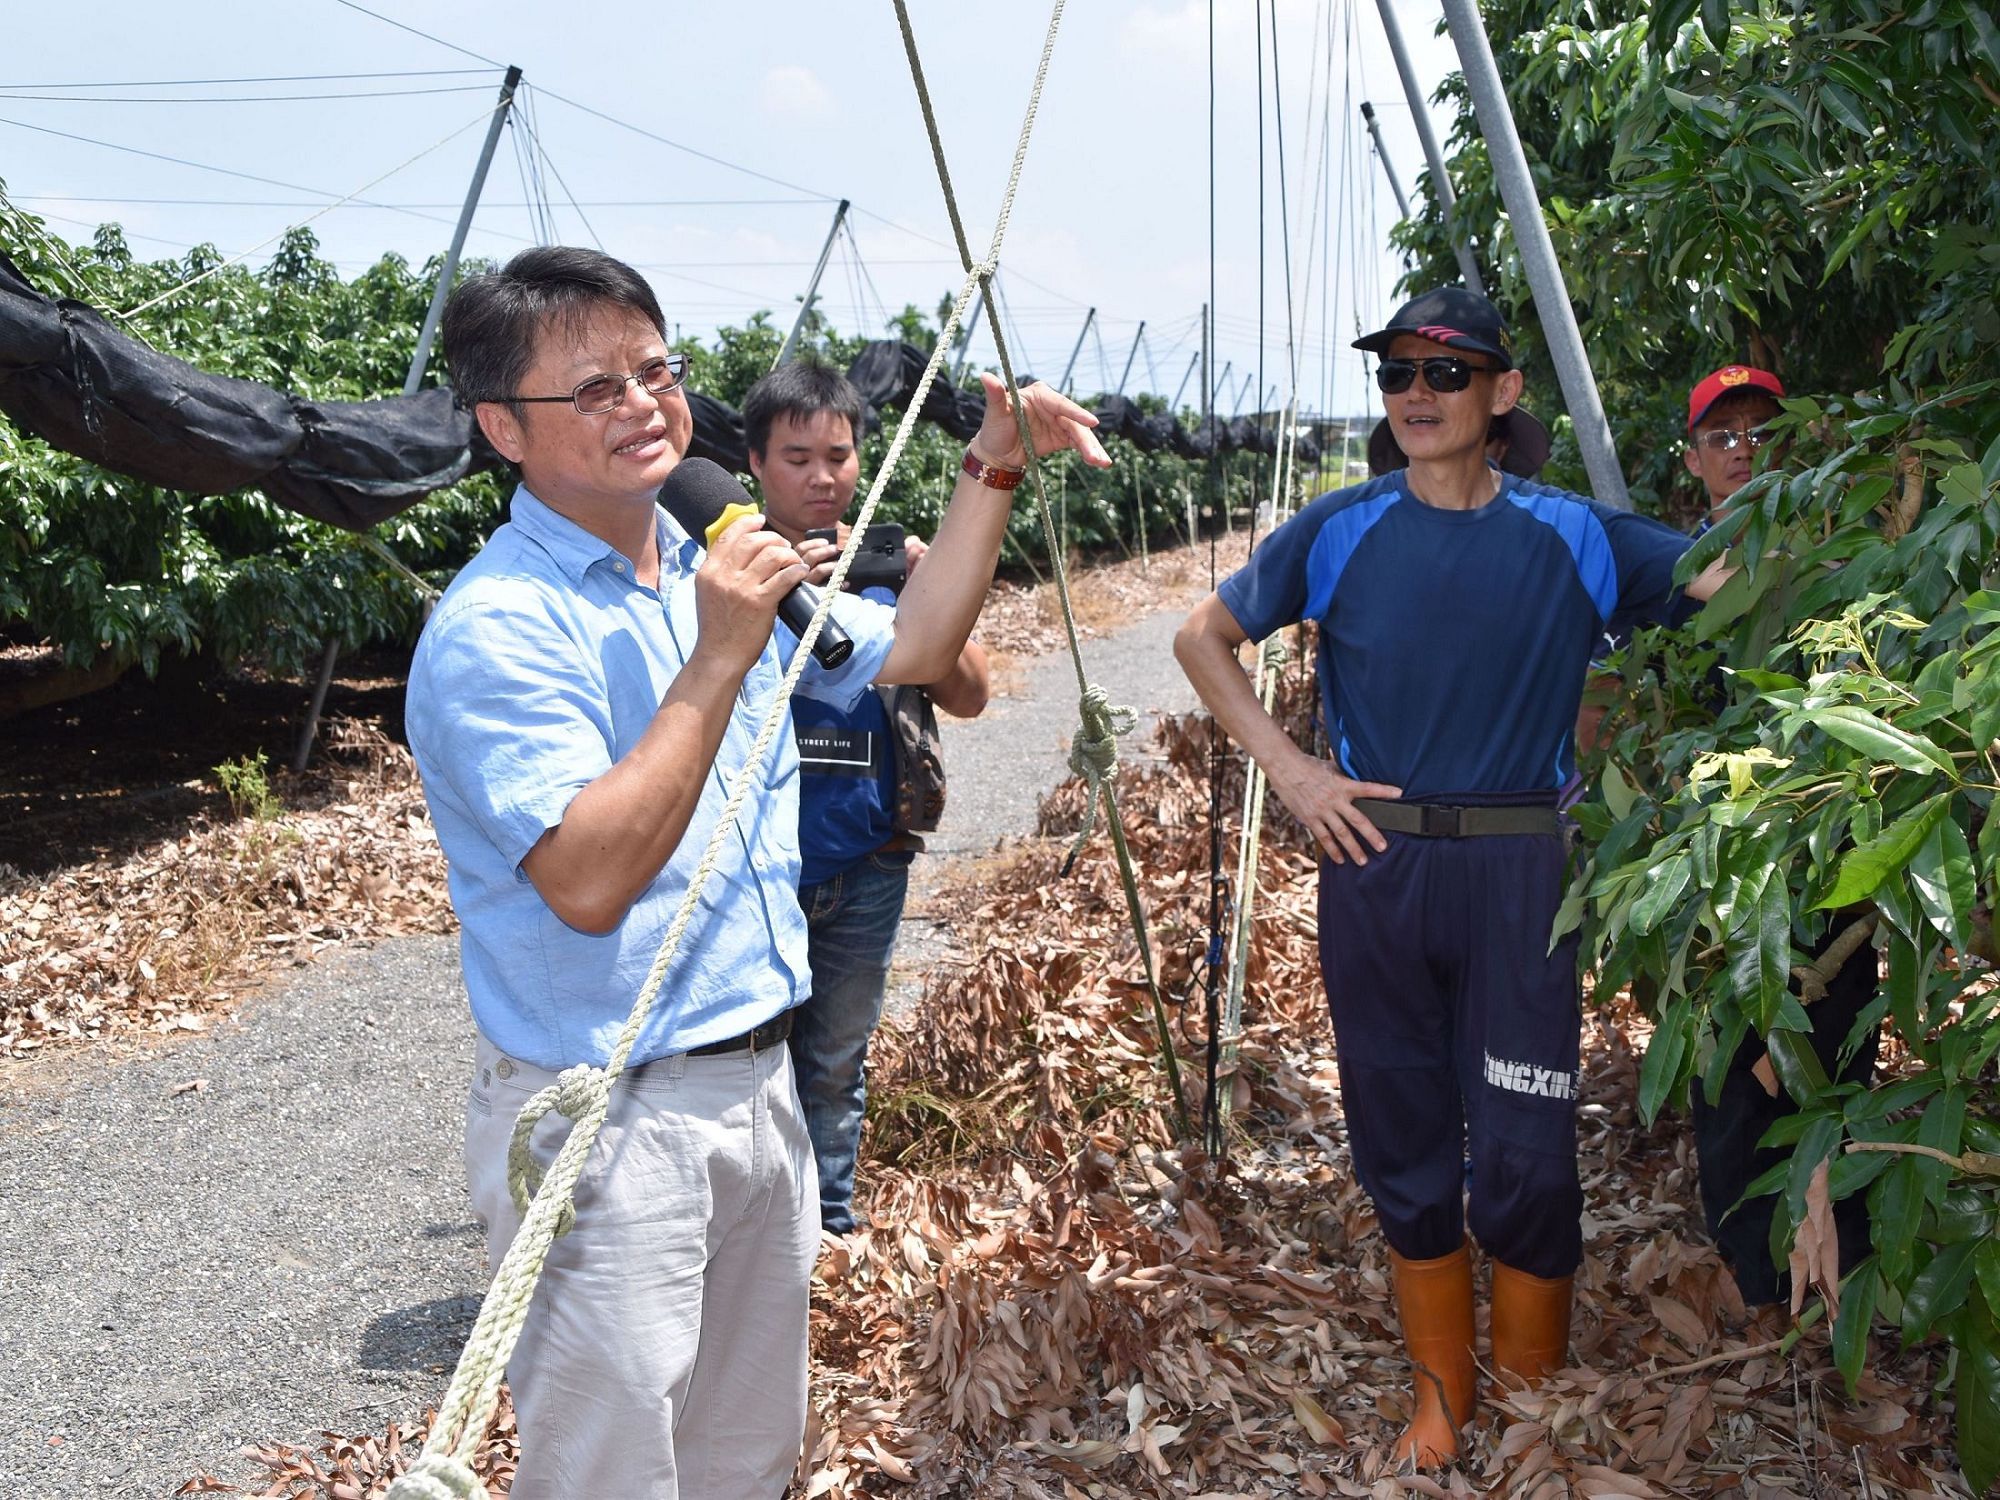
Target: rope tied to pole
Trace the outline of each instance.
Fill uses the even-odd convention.
[[[1080,728],[1072,742],[1068,760],[1070,771],[1087,783],[1087,799],[1082,823],[1060,870],[1065,878],[1094,830],[1103,783],[1115,774],[1118,761],[1118,738],[1134,732],[1139,719],[1135,708],[1110,704],[1105,690],[1094,682],[1085,686],[1079,701]]]
[[[995,299],[988,295],[984,308],[1026,457],[1028,477],[1048,554],[1083,706],[1095,690],[1086,678],[1079,632],[1070,596],[1062,543],[1050,503],[1044,472],[1032,435]],[[1100,795],[1105,806],[1110,836],[1159,1039],[1161,1059],[1172,1090],[1176,1122],[1183,1136],[1189,1134],[1185,1092],[1152,954],[1143,904],[1116,799],[1115,781],[1100,774],[1091,787],[1091,818]],[[905,0],[893,0],[899,25],[960,260],[969,277],[982,282],[989,277],[988,263],[974,261],[942,148],[941,138]],[[1031,126],[1051,58],[1056,33],[1066,0],[1055,0],[1050,26],[1037,67],[1027,120]],[[994,230],[991,263],[1011,215],[1023,158],[1017,155]],[[1085,719],[1080,738],[1088,740],[1106,737]]]

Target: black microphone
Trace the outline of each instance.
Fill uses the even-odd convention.
[[[660,503],[688,533],[712,547],[722,532],[741,517],[760,514],[742,485],[721,466],[704,458],[684,458],[672,469],[659,494]],[[822,598],[817,589],[802,581],[781,600],[777,616],[801,639]],[[825,669],[837,668],[853,654],[853,642],[831,615],[824,622],[811,650],[814,660]]]

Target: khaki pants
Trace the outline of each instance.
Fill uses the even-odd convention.
[[[664,1058],[627,1072],[614,1090],[610,1113],[576,1188],[576,1225],[555,1241],[508,1369],[522,1446],[513,1500],[779,1500],[794,1470],[806,1422],[808,1285],[818,1243],[817,1179],[783,1044],[756,1054]],[[466,1156],[474,1212],[487,1228],[491,1264],[497,1266],[520,1222],[505,1181],[507,1146],[519,1108],[556,1075],[502,1053],[480,1038],[468,1104]],[[536,1127],[533,1150],[546,1168],[567,1131],[569,1122],[551,1114]]]

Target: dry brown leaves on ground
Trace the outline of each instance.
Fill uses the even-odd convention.
[[[320,770],[273,783],[281,800],[297,809],[204,824],[126,859],[93,862],[30,880],[0,868],[0,1056],[22,1057],[53,1042],[95,1039],[116,1033],[203,1030],[210,1013],[230,1002],[276,963],[306,961],[330,944],[352,937],[450,929],[451,920],[436,843],[410,756],[369,724],[329,721]]]
[[[830,1500],[877,1496],[1122,1500],[1126,1497],[1427,1496],[1963,1495],[1932,1386],[1940,1356],[1877,1342],[1872,1369],[1851,1401],[1832,1368],[1823,1328],[1780,1352],[1774,1327],[1751,1322],[1699,1224],[1690,1139],[1677,1123],[1643,1129],[1634,1110],[1640,1020],[1622,1000],[1590,1015],[1581,1133],[1587,1208],[1572,1365],[1531,1392],[1491,1393],[1463,1464],[1434,1477],[1395,1474],[1388,1453],[1409,1401],[1380,1237],[1350,1170],[1317,964],[1313,861],[1275,806],[1264,842],[1234,1140],[1223,1167],[1177,1141],[1120,890],[1104,852],[1061,881],[1062,838],[1026,846],[962,896],[963,962],[935,973],[913,1022],[879,1041],[863,1184],[875,1228],[827,1245],[814,1288],[814,1412],[797,1494]],[[1200,1079],[1202,1003],[1195,989],[1208,863],[1205,726],[1169,724],[1167,768],[1123,775],[1120,790],[1189,1079]],[[1074,827],[1082,795],[1073,785],[1049,799],[1045,832]],[[335,1495],[292,1454],[293,1497]],[[386,1487],[387,1466],[349,1481],[370,1498]],[[1224,805],[1241,807],[1241,772],[1231,768]]]

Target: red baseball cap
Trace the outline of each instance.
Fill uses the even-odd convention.
[[[1775,398],[1783,398],[1786,393],[1780,379],[1773,373],[1744,365],[1734,364],[1720,368],[1704,378],[1693,387],[1689,399],[1688,427],[1691,432],[1717,401],[1730,392],[1746,387],[1763,391]]]

